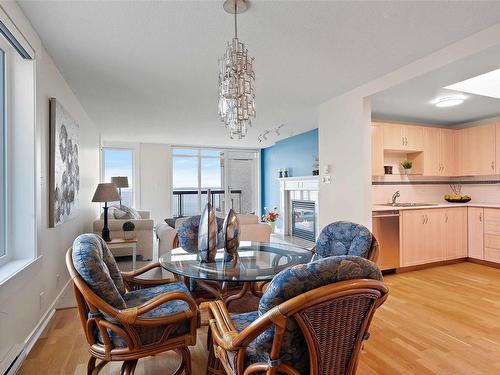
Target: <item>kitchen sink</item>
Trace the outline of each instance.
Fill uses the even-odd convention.
[[[437,206],[437,204],[429,203],[422,203],[406,202],[403,202],[399,203],[392,203],[382,204],[382,206],[399,207],[414,207],[433,206]]]

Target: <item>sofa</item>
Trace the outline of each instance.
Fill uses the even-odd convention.
[[[124,222],[129,221],[135,224],[136,239],[138,240],[137,247],[137,256],[142,257],[142,260],[152,260],[153,256],[154,228],[154,220],[150,218],[150,212],[139,210],[137,212],[141,218],[139,219],[117,219],[111,214],[108,213],[108,226],[110,230],[110,234],[111,238],[123,238],[123,233],[122,226]],[[102,214],[100,219],[94,221],[93,226],[93,233],[101,235],[104,223],[103,216]],[[116,251],[113,250],[115,256],[132,255],[132,249],[127,248],[122,250]]]
[[[258,216],[251,214],[237,214],[240,225],[240,241],[270,242],[271,227],[264,223],[259,222]],[[159,224],[156,229],[156,235],[159,241],[158,248],[159,256],[168,255],[170,254],[170,250],[174,247],[174,243],[177,234],[177,230],[180,225],[186,218],[180,218],[175,221],[175,229],[166,223]]]

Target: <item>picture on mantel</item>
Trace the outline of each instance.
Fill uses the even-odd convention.
[[[80,187],[79,148],[79,125],[55,98],[50,98],[50,145],[49,156],[50,160],[49,165],[49,227],[55,227],[64,223],[77,216],[79,209]]]

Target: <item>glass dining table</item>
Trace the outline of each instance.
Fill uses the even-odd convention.
[[[309,250],[290,244],[241,241],[237,255],[233,260],[225,260],[224,248],[218,249],[214,262],[210,263],[201,262],[199,255],[195,253],[191,253],[181,248],[172,249],[170,254],[161,257],[159,261],[164,269],[176,275],[184,277],[187,282],[191,279],[196,280],[198,285],[217,298],[224,299],[227,304],[242,297],[248,292],[260,297],[262,293],[258,286],[269,281],[282,270],[294,265],[308,263],[313,255]],[[244,287],[236,294],[228,295],[227,290],[228,283],[242,283]]]

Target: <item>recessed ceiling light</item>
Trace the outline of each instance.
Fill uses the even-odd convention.
[[[449,96],[437,98],[431,102],[437,107],[450,107],[462,104],[465,101],[466,97],[461,95],[452,95],[454,96]]]
[[[500,69],[497,69],[490,72],[465,80],[445,87],[447,89],[463,92],[479,95],[491,97],[500,99]]]

